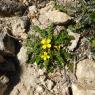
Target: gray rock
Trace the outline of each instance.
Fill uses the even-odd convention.
[[[91,60],[87,59],[84,60],[79,62],[77,66],[77,68],[76,75],[78,80],[74,83],[72,85],[73,95],[94,95],[95,93],[95,62]]]
[[[12,0],[0,0],[0,15],[3,16],[9,16],[7,17],[14,15],[23,15],[27,7],[20,3]]]
[[[34,6],[31,6],[28,8],[29,12],[28,11],[28,16],[31,20],[37,17],[38,11],[36,7],[37,6],[32,5]]]
[[[95,89],[86,89],[81,86],[77,84],[72,84],[72,87],[73,95],[95,95]]]
[[[58,11],[60,10],[55,10],[54,6],[54,2],[52,1],[45,6],[47,7],[42,8],[40,11],[39,20],[42,26],[42,28],[45,28],[52,23],[57,24],[64,24],[68,21],[72,19],[70,16],[63,12]]]
[[[19,39],[23,38],[21,39],[25,39],[27,35],[26,34],[27,30],[28,31],[30,24],[30,23],[29,19],[25,16],[21,17],[15,17],[7,18],[9,17],[4,18],[0,18],[0,28],[3,34],[9,34],[11,37],[12,35],[16,37],[15,38]]]
[[[36,92],[40,93],[44,91],[43,87],[39,85],[37,85],[36,90]]]
[[[12,31],[11,31],[14,36],[19,38],[26,39],[27,38],[27,34],[26,33],[29,27],[29,19],[26,17],[17,18],[19,17],[14,17],[7,20],[11,20],[10,23],[11,23]]]
[[[95,62],[91,60],[87,59],[84,60],[79,62],[77,66],[77,69],[76,74],[79,82],[80,81],[82,83],[87,83],[85,84],[89,85],[93,86],[92,85],[94,86],[95,84]]]
[[[58,24],[63,23],[63,24],[72,19],[71,18],[70,16],[69,16],[65,13],[61,12],[57,10],[53,10],[55,11],[50,11],[45,14],[48,19],[53,23]]]
[[[46,71],[45,68],[43,69],[39,69],[38,71],[38,75],[41,76],[45,75]]]
[[[2,27],[2,24],[0,27],[0,50],[4,50],[5,49],[4,45],[3,40],[6,35],[5,29]],[[3,32],[3,30],[4,30],[4,31]]]
[[[21,64],[26,63],[27,59],[28,61],[27,49],[26,47],[21,47],[21,48],[18,54],[17,55],[19,60]]]
[[[28,6],[30,5],[34,5],[37,4],[37,7],[40,8],[44,7],[45,6],[48,1],[49,3],[49,0],[17,0],[24,4]]]
[[[54,82],[48,79],[46,82],[47,87],[50,91],[54,86]]]
[[[71,40],[71,44],[72,45],[68,46],[69,51],[74,51],[74,50],[77,46],[80,38],[80,34],[72,32],[71,30],[67,29],[68,33],[68,35],[75,37],[73,38],[75,39]]]

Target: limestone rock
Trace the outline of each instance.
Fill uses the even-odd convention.
[[[13,17],[13,18],[9,20],[11,20],[12,34],[17,37],[21,37],[22,39],[26,39],[27,38],[27,34],[24,32],[27,31],[27,27],[30,27],[28,26],[29,24],[29,19],[26,17],[21,18],[17,18]]]
[[[54,85],[53,81],[52,81],[48,79],[46,82],[47,87],[50,91],[54,86]]]
[[[36,6],[32,5],[34,6],[30,6],[29,9],[29,11],[28,16],[31,20],[37,17],[37,10]]]
[[[85,59],[85,60],[79,62],[77,66],[77,68],[76,75],[78,80],[74,83],[72,84],[73,94],[74,95],[94,95],[95,93],[95,62],[89,59]]]
[[[57,24],[64,23],[72,19],[71,18],[71,17],[66,14],[67,13],[60,12],[57,10],[53,10],[55,11],[50,11],[45,14],[48,19],[53,23]]]
[[[43,92],[44,90],[42,86],[38,85],[37,86],[36,91],[39,93]]]
[[[27,95],[27,93],[26,88],[22,82],[19,83],[15,86],[13,90],[10,94],[11,95]]]
[[[23,71],[22,74],[20,78],[20,81],[14,88],[11,92],[10,95],[18,95],[16,94],[21,95],[54,95],[52,94],[59,95],[68,95],[66,92],[66,90],[62,90],[67,86],[64,86],[63,73],[62,74],[63,70],[60,74],[60,72],[52,73],[52,76],[48,76],[50,77],[50,80],[47,76],[47,74],[42,73],[44,72],[42,68],[42,70],[38,70],[38,69],[34,64],[30,65],[32,64],[26,64],[24,63],[22,64],[21,65]],[[45,81],[44,78],[45,77],[46,77]],[[43,79],[40,78],[42,78],[43,76]],[[67,94],[64,94],[65,93]]]
[[[76,73],[78,80],[82,82],[83,83],[84,82],[88,85],[92,85],[90,86],[95,85],[95,62],[91,60],[87,59],[84,60],[79,62],[77,66],[77,69]]]
[[[28,61],[27,49],[28,48],[22,47],[21,48],[18,54],[17,55],[19,60],[21,64],[24,63],[26,63],[27,59]]]
[[[23,15],[23,14],[25,11],[27,7],[20,3],[14,0],[0,0],[0,15],[3,16],[9,16],[7,17],[14,15]]]
[[[67,29],[68,33],[68,35],[75,37],[74,38],[74,40],[71,40],[71,45],[68,47],[69,51],[72,51],[76,48],[80,38],[80,34],[71,32],[71,30]]]
[[[22,38],[22,39],[25,39],[27,37],[26,32],[28,31],[30,23],[29,19],[26,16],[23,16],[23,17],[11,17],[11,18],[5,17],[5,18],[0,18],[0,27],[2,27],[1,30],[4,35],[4,32],[5,32],[5,34],[9,34],[11,37],[12,35],[15,36],[16,38],[20,38],[21,39]],[[13,34],[11,35],[11,34]],[[26,37],[25,36],[26,35]],[[24,34],[25,34],[25,35]]]
[[[45,69],[44,67],[43,69],[39,69],[38,72],[39,77],[40,76],[45,75],[46,70]]]
[[[54,1],[50,1],[50,2],[46,4],[46,7],[40,9],[39,11],[41,15],[49,11],[51,11],[55,10],[54,5]]]
[[[59,4],[63,4],[66,5],[70,4],[75,0],[57,0]]]
[[[6,35],[5,30],[2,26],[1,24],[0,28],[0,32],[1,30],[0,35],[0,50],[4,50],[5,49],[4,45],[3,40]],[[4,29],[4,33],[3,31]],[[3,30],[2,31],[2,29],[3,29]]]
[[[85,89],[79,85],[75,84],[72,84],[73,95],[95,95],[95,88],[94,90],[92,89],[89,90],[90,89],[86,90],[88,89]]]
[[[49,11],[54,9],[53,7],[54,7],[54,2],[53,1],[51,1],[48,4],[46,4],[46,7],[42,8],[38,10],[38,13],[37,10],[34,11],[34,8],[32,8],[32,11],[30,10],[30,12],[28,13],[29,18],[31,18],[31,19],[34,25],[39,26],[40,28],[46,28],[51,22],[49,22],[48,18],[44,14]],[[32,6],[30,7],[31,8]],[[31,14],[31,13],[33,13]],[[35,8],[36,9],[36,8]],[[33,14],[33,15],[32,15]]]
[[[39,19],[40,24],[41,22],[42,27],[40,28],[45,28],[52,23],[57,24],[63,24],[72,19],[70,16],[63,12],[58,11],[60,10],[55,10],[54,6],[54,2],[50,2],[50,3],[46,5],[46,7],[41,9],[41,10],[38,11],[40,12]]]
[[[39,78],[42,84],[45,85],[46,77],[45,75],[41,76]]]

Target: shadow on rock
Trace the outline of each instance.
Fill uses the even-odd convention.
[[[21,68],[20,67],[18,59],[16,57],[11,57],[7,59],[7,62],[2,65],[2,68],[3,68],[3,65],[5,69],[6,69],[5,71],[3,70],[3,72],[5,72],[5,75],[9,78],[9,83],[8,83],[8,86],[5,92],[4,95],[10,95],[11,90],[11,92],[15,85],[20,81]],[[6,71],[6,70],[8,70]],[[6,67],[6,68],[5,67]],[[0,69],[1,69],[1,68]]]
[[[6,90],[5,90],[3,95],[10,95],[10,93],[13,89],[16,84],[20,81],[21,70],[18,58],[17,59],[17,54],[19,51],[21,47],[21,45],[18,40],[15,39],[10,37],[7,35],[3,40],[5,48],[5,50],[0,50],[0,55],[3,57],[4,61],[4,62],[0,64],[0,76],[5,75],[9,80],[10,81],[6,84],[7,86]]]

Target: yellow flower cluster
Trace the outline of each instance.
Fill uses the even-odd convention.
[[[42,47],[45,51],[45,49],[50,49],[51,47],[51,43],[50,45],[51,41],[50,39],[45,39],[47,38],[43,39],[42,38],[41,45],[42,43]],[[41,57],[44,61],[50,58],[50,57],[46,51],[41,55]]]
[[[51,41],[52,40],[48,39],[44,38],[46,39],[42,39],[41,43],[42,45],[42,49],[46,50],[51,48]],[[49,53],[45,51],[44,53],[43,51],[43,55],[42,53],[41,57],[44,61],[50,58],[51,57],[47,54]],[[60,45],[55,45],[54,48],[56,48],[59,52],[60,50]]]
[[[46,53],[48,52],[44,52],[42,56],[41,54],[41,57],[44,61],[50,58],[50,56]]]
[[[51,43],[50,45],[51,40],[49,39],[44,39],[41,41],[42,47],[43,49],[50,48],[51,48]]]

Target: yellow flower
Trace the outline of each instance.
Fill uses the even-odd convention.
[[[42,47],[43,49],[50,48],[51,48],[51,43],[50,45],[51,40],[49,39],[43,39],[41,42],[42,45],[43,43]]]
[[[50,58],[50,56],[46,53],[48,52],[44,52],[42,56],[41,54],[41,57],[44,61]]]
[[[56,46],[54,46],[59,52],[60,49],[60,45]]]

